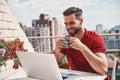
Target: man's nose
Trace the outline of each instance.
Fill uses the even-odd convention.
[[[71,28],[72,27],[69,23],[67,26],[66,24],[67,29]]]

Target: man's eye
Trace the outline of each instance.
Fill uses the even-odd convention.
[[[66,25],[67,25],[67,23],[63,23]]]
[[[70,24],[75,24],[75,22],[70,22]]]

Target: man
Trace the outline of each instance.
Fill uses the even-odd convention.
[[[106,59],[104,43],[102,39],[99,35],[94,32],[89,31],[84,28],[83,27],[82,25],[84,20],[83,19],[82,14],[82,10],[78,8],[74,7],[71,7],[67,9],[63,12],[64,18],[64,22],[67,30],[69,34],[70,42],[70,48],[65,48],[63,47],[67,44],[66,43],[64,39],[59,39],[56,43],[56,47],[53,52],[55,54],[57,61],[60,61],[64,56],[65,55],[67,56],[68,62],[69,67],[73,70],[85,71],[90,72],[98,73],[102,75],[105,75],[107,72],[107,59]]]

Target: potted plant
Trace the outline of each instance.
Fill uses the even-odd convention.
[[[23,46],[24,44],[25,43],[19,40],[21,39],[17,38],[15,39],[12,41],[13,40],[5,41],[4,39],[0,39],[0,67],[4,65],[5,67],[6,65],[6,61],[9,60],[13,60],[14,62],[13,67],[14,69],[18,69],[20,67],[18,66],[22,66],[21,65],[17,57],[16,52],[17,51],[27,51],[26,48],[25,50]]]

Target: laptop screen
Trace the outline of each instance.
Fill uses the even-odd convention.
[[[54,54],[48,53],[50,54],[46,53],[48,54],[44,53],[29,52],[24,52],[18,51],[16,52],[19,59],[23,68],[25,71],[27,75],[28,76],[34,78],[36,78],[44,80],[63,80],[61,75],[60,72],[57,62],[55,58]]]

